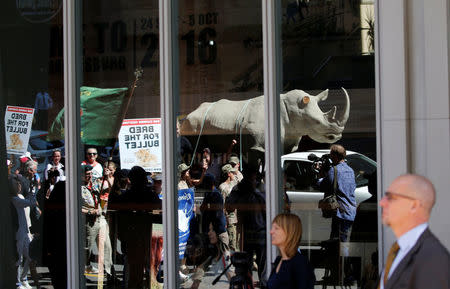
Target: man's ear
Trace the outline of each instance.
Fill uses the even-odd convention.
[[[411,208],[412,212],[416,213],[420,208],[422,205],[420,201],[421,200],[413,200],[411,206]]]

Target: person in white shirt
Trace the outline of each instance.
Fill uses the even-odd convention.
[[[55,149],[52,153],[52,161],[48,164],[47,165],[44,171],[44,180],[47,181],[48,179],[48,174],[49,170],[56,170],[59,172],[59,176],[57,177],[56,182],[61,181],[65,181],[65,174],[64,170],[65,170],[64,166],[61,161],[62,155],[61,157],[61,152],[59,149]]]
[[[428,221],[435,202],[436,193],[433,184],[425,177],[418,175],[407,174],[397,177],[388,188],[380,202],[383,223],[391,228],[397,239],[388,255],[385,266],[381,272],[379,284],[379,289],[408,288],[412,289],[427,288],[450,288],[450,255],[448,251],[429,229]]]
[[[92,172],[92,180],[93,182],[102,177],[103,175],[103,168],[101,164],[97,162],[98,153],[96,148],[92,147],[88,147],[86,151],[86,158],[82,163],[82,165],[89,165],[93,167]]]

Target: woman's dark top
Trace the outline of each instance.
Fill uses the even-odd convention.
[[[278,256],[275,262],[267,284],[269,289],[314,289],[315,277],[313,269],[310,265],[306,257],[297,252],[296,255],[288,260],[283,260],[283,261],[277,274],[276,269],[282,257]]]

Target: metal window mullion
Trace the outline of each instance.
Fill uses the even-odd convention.
[[[164,256],[163,271],[164,269],[164,288],[179,288],[178,271],[178,230],[177,223],[178,219],[176,182],[175,163],[176,138],[175,133],[176,122],[175,122],[177,99],[177,60],[177,41],[176,24],[177,2],[169,0],[159,0],[160,70],[160,94],[162,126],[162,139],[164,144],[162,148],[163,192],[164,192],[163,202],[163,230],[164,240],[163,244]]]
[[[377,200],[381,200],[382,194],[382,184],[383,176],[381,168],[382,166],[382,149],[381,145],[382,141],[381,126],[381,118],[382,114],[381,109],[380,81],[380,56],[379,52],[380,46],[379,39],[379,13],[380,5],[379,1],[375,1],[374,5],[375,19],[374,33],[375,55],[375,90],[376,98],[375,96],[376,105],[375,103],[376,113],[376,138],[377,170]],[[384,250],[382,241],[384,236],[382,223],[378,222],[378,226],[377,230],[378,234],[378,268],[383,268],[384,262]],[[377,207],[377,220],[381,220],[381,210]]]
[[[82,234],[79,234],[80,222],[80,211],[79,196],[78,192],[80,187],[79,170],[80,125],[78,82],[77,72],[80,68],[76,64],[78,47],[76,43],[81,37],[81,33],[77,28],[77,14],[82,12],[76,7],[80,3],[76,0],[64,0],[63,5],[63,20],[64,86],[64,100],[65,118],[64,122],[65,140],[65,146],[66,188],[66,235],[67,257],[67,288],[82,288],[80,269],[81,252],[80,247]]]
[[[264,72],[265,132],[265,164],[266,174],[265,178],[266,184],[266,220],[267,228],[266,233],[267,247],[266,245],[267,253],[266,268],[270,269],[277,253],[275,247],[271,246],[270,238],[270,232],[271,222],[278,212],[280,208],[281,180],[281,165],[280,154],[281,150],[280,139],[280,105],[279,101],[281,72],[280,65],[281,46],[279,45],[281,36],[279,23],[281,15],[280,13],[280,1],[262,0],[263,46]],[[267,278],[271,270],[266,270]]]

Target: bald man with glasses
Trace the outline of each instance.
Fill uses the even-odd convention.
[[[448,251],[428,228],[428,221],[435,202],[435,190],[433,184],[424,176],[408,174],[396,178],[388,188],[380,202],[383,223],[391,228],[397,239],[389,252],[385,266],[381,272],[378,289],[411,288],[424,289],[422,288],[445,289],[450,288],[450,256]]]

